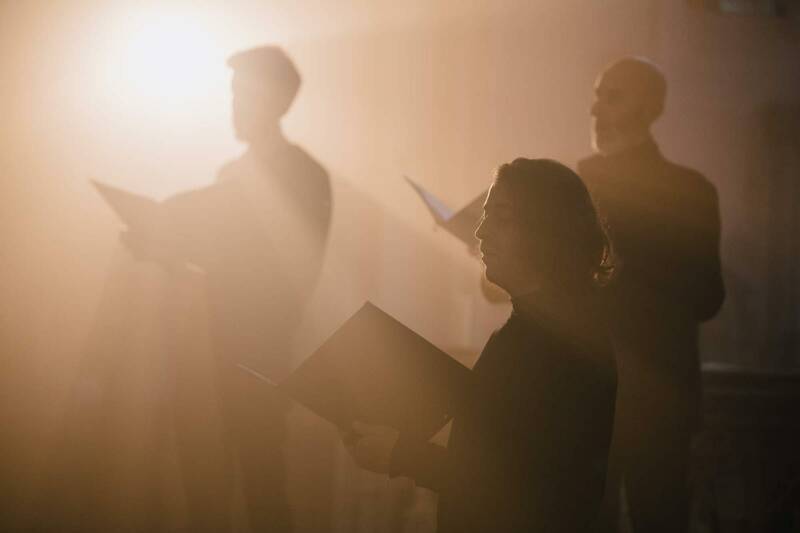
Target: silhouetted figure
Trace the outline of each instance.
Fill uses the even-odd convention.
[[[351,450],[358,464],[371,470],[412,477],[418,484],[439,491],[438,532],[589,531],[597,518],[602,499],[615,400],[615,374],[611,346],[602,323],[596,287],[606,265],[607,243],[585,186],[573,172],[555,161],[518,159],[500,167],[485,204],[483,217],[476,232],[488,278],[512,295],[513,311],[506,324],[491,336],[473,370],[473,386],[458,398],[448,447],[413,441],[389,428],[355,423],[356,441]]]
[[[287,503],[284,454],[287,403],[237,368],[236,363],[244,363],[258,369],[274,379],[281,379],[289,370],[292,336],[302,317],[303,310],[319,275],[331,217],[331,193],[328,173],[303,150],[285,140],[279,123],[297,93],[301,79],[288,57],[278,47],[262,47],[235,54],[228,62],[233,70],[233,123],[237,137],[249,145],[244,155],[222,167],[217,184],[180,194],[163,201],[164,218],[152,236],[128,235],[125,240],[140,257],[156,259],[176,271],[193,264],[204,272],[216,365],[216,379],[225,434],[224,441],[232,461],[222,469],[191,436],[193,429],[176,416],[179,449],[192,522],[190,530],[220,531],[229,528],[233,473],[239,467],[249,520],[254,531],[282,532],[292,530],[291,512]]]
[[[688,466],[690,439],[697,422],[701,390],[698,350],[698,324],[715,316],[724,298],[719,255],[720,224],[717,195],[714,186],[699,173],[664,159],[650,133],[650,125],[660,116],[665,102],[666,82],[659,70],[646,60],[627,58],[610,65],[598,78],[591,112],[593,119],[593,146],[596,154],[579,162],[579,173],[586,182],[601,215],[607,220],[616,255],[621,263],[620,273],[607,291],[611,307],[610,319],[619,376],[619,389],[608,494],[610,522],[616,523],[620,480],[624,482],[631,519],[635,532],[682,532],[688,526]]]

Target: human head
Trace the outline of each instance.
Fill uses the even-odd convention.
[[[299,74],[291,61],[281,48],[274,46],[264,46],[236,53],[228,59],[227,64],[233,70],[232,89],[233,94],[232,105],[234,130],[238,139],[251,143],[256,141],[267,132],[272,131],[289,108],[296,95],[301,82]]]
[[[628,57],[617,61],[608,66],[597,78],[594,89],[595,93],[594,101],[591,107],[592,125],[592,146],[595,151],[604,155],[612,155],[630,149],[649,139],[651,126],[663,111],[666,94],[666,80],[658,68],[647,59]]]
[[[553,160],[519,158],[496,169],[495,179],[484,206],[484,214],[476,231],[486,269],[486,277],[514,296],[545,287],[556,287],[562,290],[577,290],[589,288],[609,272],[609,245],[589,195],[582,181],[572,170]]]

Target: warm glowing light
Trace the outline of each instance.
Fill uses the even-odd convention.
[[[197,21],[187,18],[173,15],[153,17],[145,19],[127,44],[123,59],[129,82],[134,89],[145,95],[178,97],[183,96],[207,85],[212,78],[211,74],[219,68],[219,51],[216,47],[211,33]]]
[[[193,5],[175,0],[167,5],[118,3],[96,11],[92,22],[98,31],[86,39],[87,46],[74,62],[80,73],[75,76],[72,96],[73,134],[83,134],[83,142],[92,150],[76,157],[90,170],[88,174],[127,189],[158,198],[212,181],[216,168],[239,150],[230,125],[230,71],[225,62],[227,57],[240,46],[238,35],[229,30],[235,27],[219,6]]]
[[[220,165],[242,151],[231,127],[231,72],[226,63],[227,58],[237,51],[267,43],[281,44],[282,29],[280,18],[268,16],[267,8],[255,7],[244,13],[220,2],[201,2],[181,0],[162,2],[122,0],[106,3],[91,12],[84,24],[92,30],[75,36],[76,52],[72,59],[71,91],[63,99],[71,104],[63,108],[69,116],[70,134],[91,149],[73,154],[78,165],[87,168],[86,174],[131,191],[158,198],[210,183]]]
[[[117,106],[139,113],[157,112],[171,114],[196,111],[198,105],[218,100],[227,90],[228,75],[224,64],[226,52],[223,41],[223,28],[215,25],[212,15],[197,9],[171,10],[163,9],[125,13],[118,24],[111,24],[109,29],[114,32],[111,45],[106,51],[105,96],[112,98]]]

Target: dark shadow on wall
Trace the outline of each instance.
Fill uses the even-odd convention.
[[[797,203],[800,196],[800,106],[785,104],[773,104],[762,110],[762,124],[765,143],[764,164],[767,197],[765,234],[766,254],[766,327],[767,344],[765,366],[781,369],[800,367],[800,237],[800,208]]]

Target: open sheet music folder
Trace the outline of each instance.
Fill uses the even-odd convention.
[[[407,435],[427,440],[438,432],[449,420],[471,386],[472,374],[469,369],[372,304],[367,302],[313,354],[277,387],[297,401],[341,428],[349,429],[353,421],[392,426]]]
[[[474,234],[483,212],[483,206],[488,191],[484,191],[472,200],[467,206],[456,212],[449,208],[438,198],[408,177],[404,175],[405,179],[423,201],[437,224],[470,247],[477,246],[478,242]]]
[[[139,230],[146,230],[152,228],[157,222],[160,215],[160,205],[156,200],[121,189],[95,180],[90,180],[93,186],[127,227]]]

